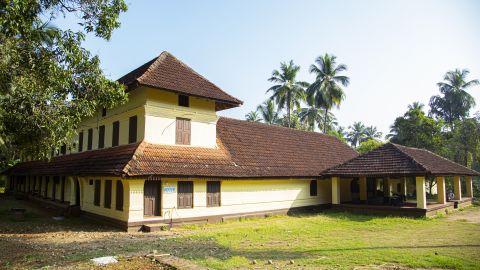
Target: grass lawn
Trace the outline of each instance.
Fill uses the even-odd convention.
[[[265,219],[256,219],[199,226],[187,226],[167,232],[145,234],[141,233],[130,234],[113,230],[107,227],[90,224],[80,219],[71,219],[55,222],[45,215],[32,208],[26,222],[16,222],[8,218],[6,208],[18,204],[27,205],[20,201],[0,201],[0,250],[17,249],[10,258],[4,253],[0,255],[0,267],[13,268],[29,268],[51,265],[65,267],[84,265],[91,258],[107,255],[127,255],[148,253],[154,249],[160,252],[169,253],[191,261],[199,265],[215,269],[249,268],[312,269],[351,269],[361,266],[392,269],[395,267],[422,268],[477,269],[480,264],[480,207],[473,207],[453,215],[468,215],[469,219],[458,218],[454,220],[449,218],[419,219],[365,216],[331,212],[300,216],[276,216]],[[273,264],[267,264],[267,260],[272,260]]]

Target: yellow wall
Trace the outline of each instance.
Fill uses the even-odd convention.
[[[310,180],[304,179],[250,180],[221,180],[221,207],[206,207],[206,179],[193,179],[194,185],[194,197],[193,208],[189,209],[178,209],[177,202],[177,182],[180,180],[171,178],[172,179],[162,179],[161,210],[162,216],[157,218],[173,219],[218,215],[285,209],[293,207],[297,207],[330,203],[331,199],[331,189],[329,180],[318,180],[318,196],[310,196],[309,191]],[[143,213],[143,180],[128,180],[129,182],[131,200],[129,221],[141,221],[148,218],[144,218]],[[165,192],[165,187],[174,187],[174,192],[170,193]]]

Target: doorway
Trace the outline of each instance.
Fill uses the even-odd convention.
[[[155,180],[146,180],[144,186],[144,215],[147,216],[160,216],[160,208],[161,196],[160,198],[161,190],[161,181]]]

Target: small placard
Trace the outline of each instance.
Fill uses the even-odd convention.
[[[171,186],[167,186],[165,187],[164,188],[164,193],[174,193],[175,191],[175,187]]]

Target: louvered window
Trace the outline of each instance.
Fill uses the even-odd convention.
[[[311,180],[310,183],[310,196],[317,196],[317,180]]]
[[[105,144],[105,126],[103,125],[101,126],[99,126],[99,132],[98,136],[99,134],[98,141],[98,148],[100,149],[104,148]]]
[[[220,181],[207,181],[207,207],[217,207],[221,205],[221,186]]]
[[[115,121],[114,123],[113,121],[112,134],[112,147],[120,145],[119,144],[119,131],[120,125],[119,121]]]
[[[101,185],[101,181],[99,180],[95,180],[94,191],[94,205],[99,206],[100,206],[100,195]]]
[[[116,188],[116,210],[124,211],[123,210],[123,186],[122,181],[118,180],[117,179]]]
[[[87,150],[92,150],[93,133],[93,129],[91,128],[89,129],[88,130],[87,146]]]
[[[179,209],[186,208],[193,208],[193,182],[191,181],[179,181],[178,184],[178,207]]]
[[[190,145],[191,133],[191,124],[190,119],[178,118],[176,120],[176,144],[185,145]]]
[[[128,143],[135,143],[137,140],[137,116],[133,116],[129,118],[129,139]]]
[[[112,184],[112,180],[107,180],[105,181],[104,194],[104,207],[107,208],[111,208],[111,204]]]

